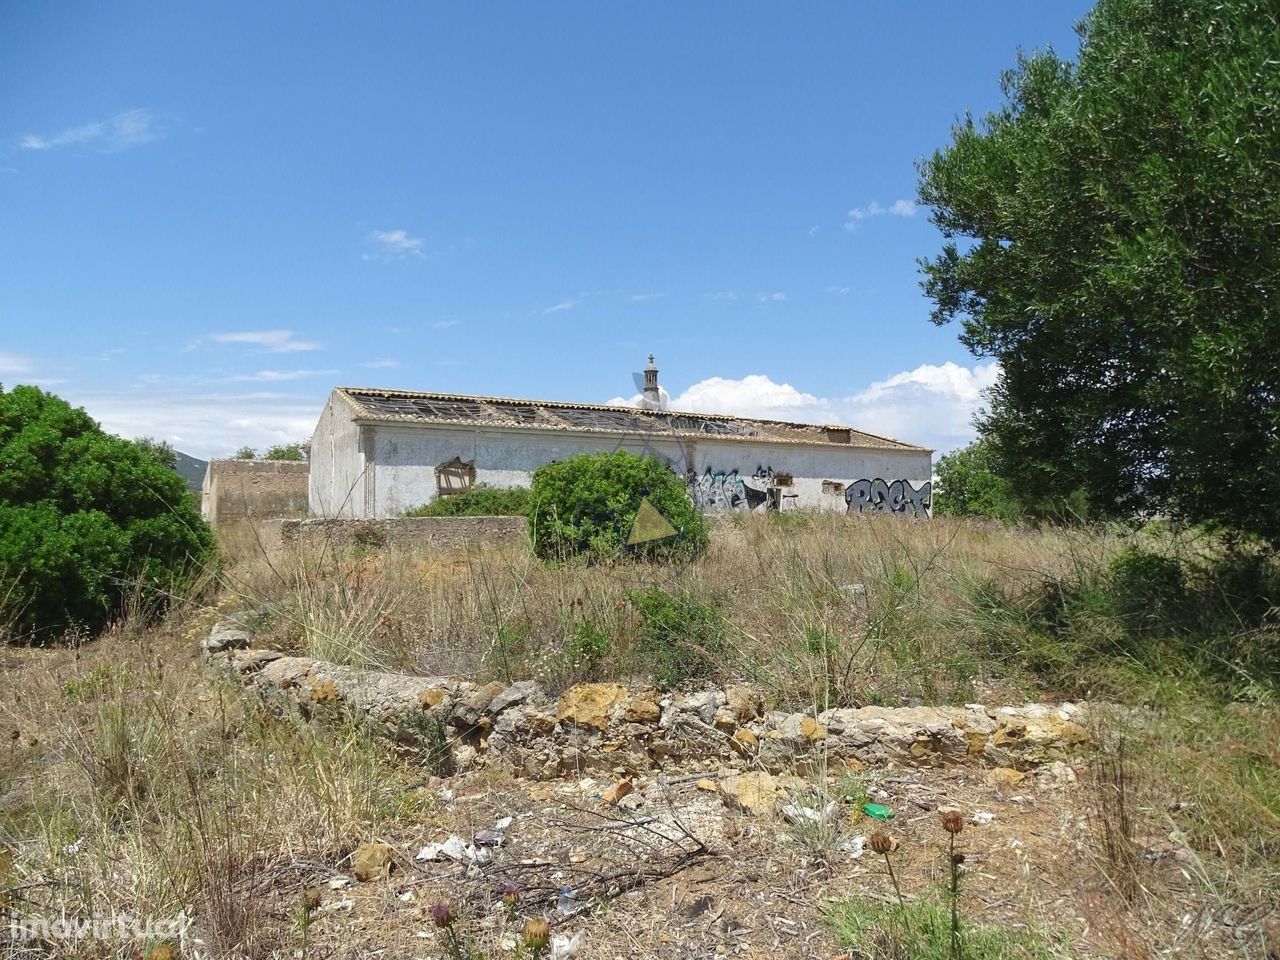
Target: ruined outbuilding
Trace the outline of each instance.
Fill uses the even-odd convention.
[[[661,409],[656,367],[650,359],[640,408],[343,386],[332,391],[312,437],[309,498],[312,514],[331,517],[386,518],[482,483],[494,487],[527,486],[537,467],[583,452],[623,450],[655,456],[686,479],[695,502],[705,510],[823,509],[856,512],[875,510],[926,518],[930,508],[931,449],[840,425],[817,425]]]

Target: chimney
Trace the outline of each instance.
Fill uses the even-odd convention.
[[[661,397],[658,382],[658,370],[654,363],[654,354],[649,354],[648,363],[644,369],[644,384],[643,395],[646,405],[652,404],[653,409],[661,409]]]

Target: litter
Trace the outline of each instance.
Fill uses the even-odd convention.
[[[880,821],[885,822],[892,820],[896,813],[890,807],[876,803],[866,803],[863,807],[863,812],[868,816]]]

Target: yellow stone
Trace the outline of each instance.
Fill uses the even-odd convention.
[[[608,726],[610,710],[627,697],[626,690],[618,684],[600,683],[581,683],[569,689],[559,701],[557,715],[559,721],[603,730]]]

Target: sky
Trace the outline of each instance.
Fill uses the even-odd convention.
[[[330,388],[351,385],[587,402],[629,402],[650,351],[672,408],[846,424],[948,451],[972,438],[971,418],[998,369],[958,345],[956,328],[931,325],[916,260],[937,253],[943,241],[916,200],[916,163],[944,145],[957,118],[999,106],[999,76],[1023,49],[1073,54],[1085,2],[903,0],[895,3],[592,3],[13,3],[0,10],[0,383],[35,383],[76,403],[117,434],[157,437],[202,458],[309,437]]]

